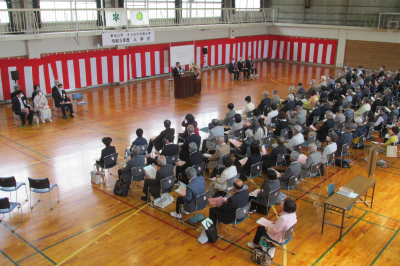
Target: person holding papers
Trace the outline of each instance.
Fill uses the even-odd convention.
[[[250,128],[245,131],[245,135],[246,137],[240,146],[239,146],[240,142],[238,142],[239,144],[234,144],[235,146],[235,148],[230,148],[230,152],[231,154],[233,153],[239,155],[245,155],[247,152],[247,147],[251,145],[255,140],[253,136],[253,132]]]
[[[251,168],[252,165],[260,162],[262,157],[261,156],[260,150],[259,146],[255,143],[252,143],[250,147],[250,155],[245,163],[242,168],[243,170],[240,176],[240,179],[244,181],[247,181],[247,177],[245,176],[250,176],[250,172]]]
[[[220,135],[216,137],[216,141],[217,143],[216,148],[217,148],[214,154],[207,158],[206,156],[203,160],[207,165],[206,174],[208,171],[208,169],[210,169],[214,168],[214,170],[211,177],[215,177],[217,173],[217,171],[216,167],[218,167],[219,163],[220,157],[230,153],[230,149],[229,145],[226,145],[224,141],[224,136]]]
[[[180,62],[176,62],[176,66],[173,69],[173,76],[176,77],[181,77],[179,76],[183,75],[183,69],[181,67]]]
[[[206,191],[206,182],[202,176],[196,176],[196,171],[193,167],[188,167],[185,171],[185,173],[189,179],[189,182],[186,188],[186,195],[182,196],[178,196],[176,202],[176,211],[170,213],[171,216],[179,219],[182,217],[181,210],[181,206],[183,203],[184,210],[184,214],[188,214],[191,212],[195,211],[196,205],[196,197],[202,194]],[[197,206],[198,211],[203,209],[207,206],[206,202],[204,206]]]
[[[386,152],[386,148],[393,143],[397,143],[398,142],[398,138],[397,134],[399,133],[399,127],[395,126],[390,129],[389,132],[390,136],[386,142],[384,143],[375,143],[371,145],[371,149],[381,152]]]
[[[174,138],[175,137],[171,135],[167,135],[165,139],[165,146],[163,150],[162,148],[160,155],[166,156],[173,156],[178,154],[179,152],[179,145],[173,143]],[[153,164],[157,164],[157,160],[158,156],[154,158],[155,159],[148,157],[147,160],[147,165]]]
[[[245,206],[249,203],[248,198],[249,194],[248,190],[243,190],[243,181],[239,179],[236,179],[233,184],[234,190],[234,194],[227,199],[225,198],[223,199],[227,201],[219,207],[214,207],[210,208],[209,213],[209,217],[215,225],[217,221],[222,223],[227,224],[231,223],[235,221],[235,214],[237,209]]]
[[[266,236],[268,240],[269,239],[276,242],[281,243],[284,241],[283,235],[285,230],[291,227],[297,223],[296,208],[297,210],[296,203],[292,199],[286,198],[283,203],[283,213],[279,217],[275,223],[271,223],[266,226],[258,226],[253,242],[246,244],[252,249],[253,249],[259,246],[260,242],[262,236]],[[268,248],[267,252],[272,259],[274,257],[275,247],[270,247],[272,248]]]
[[[51,117],[51,109],[49,108],[47,98],[45,97],[40,89],[39,88],[36,92],[37,94],[33,102],[34,102],[34,109],[39,112],[42,123],[45,123],[45,119],[48,119],[49,122],[52,122]]]
[[[185,173],[185,170],[190,167],[194,165],[198,165],[202,163],[203,161],[203,154],[200,152],[198,152],[198,147],[196,143],[192,142],[188,144],[188,146],[190,154],[187,158],[186,161],[178,161],[175,171],[176,173],[176,177],[178,180],[179,174],[182,174],[181,178],[181,182],[185,184],[189,184],[189,180]]]
[[[233,162],[231,158],[227,157],[223,157],[223,164],[225,168],[221,174],[222,175],[217,175],[209,180],[211,180],[208,190],[210,190],[214,187],[217,191],[217,194],[215,190],[213,195],[218,194],[225,197],[227,188],[230,189],[233,187],[227,187],[228,180],[232,178],[237,175],[237,170],[235,166],[233,166]]]
[[[267,172],[267,178],[264,182],[260,190],[257,194],[257,196],[251,196],[250,195],[249,200],[251,203],[250,209],[250,213],[252,213],[256,211],[261,214],[266,215],[267,215],[269,211],[268,202],[269,193],[279,188],[280,188],[280,183],[278,179],[277,181],[277,173],[273,169],[269,169]]]
[[[122,176],[123,180],[126,180],[132,177],[131,173],[131,169],[134,167],[138,167],[145,166],[145,159],[144,155],[139,155],[140,151],[140,149],[139,147],[134,145],[131,149],[131,159],[129,160],[124,168],[118,170],[118,176]]]

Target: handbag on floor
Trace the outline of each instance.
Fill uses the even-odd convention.
[[[389,145],[388,147],[387,145],[386,156],[387,157],[397,157],[397,146],[393,146]]]
[[[91,177],[91,182],[95,184],[99,184],[102,183],[102,176],[99,174],[97,174],[97,171],[90,171]]]
[[[131,182],[129,178],[129,182],[125,182],[121,177],[120,179],[116,181],[113,193],[117,195],[122,196],[124,197],[128,195],[129,190]]]
[[[256,264],[257,265],[267,265],[267,266],[271,264],[272,262],[271,257],[267,254],[269,253],[265,252],[260,248],[257,248],[253,249],[253,260]]]
[[[214,244],[218,239],[217,229],[215,224],[213,223],[211,219],[208,218],[203,221],[202,222],[203,226],[205,227],[205,231],[208,239],[208,242]]]

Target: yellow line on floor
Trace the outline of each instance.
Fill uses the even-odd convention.
[[[143,208],[147,207],[147,203],[146,205],[144,205],[124,219],[119,222],[109,229],[94,239],[84,246],[79,249],[59,263],[56,265],[61,265],[63,264],[79,253],[90,245],[94,243],[98,243],[98,240],[103,236],[107,234],[108,235],[110,235],[112,230],[121,224],[126,221],[133,216],[138,214]]]

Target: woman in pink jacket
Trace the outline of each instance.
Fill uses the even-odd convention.
[[[284,211],[275,223],[265,227],[260,225],[257,229],[257,231],[252,243],[246,244],[253,249],[259,246],[260,240],[262,236],[266,236],[267,240],[276,241],[274,242],[283,243],[283,234],[285,230],[291,227],[297,223],[296,210],[297,209],[296,204],[292,199],[288,198],[284,200],[284,205],[283,207]],[[275,251],[275,247],[273,247],[268,249],[268,254],[273,258]]]

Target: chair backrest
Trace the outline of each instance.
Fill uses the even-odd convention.
[[[364,136],[360,136],[358,140],[358,145],[361,146],[361,144],[364,144]]]
[[[202,206],[208,204],[208,199],[210,196],[210,190],[207,191],[201,194],[196,197],[196,210],[198,206]]]
[[[223,159],[226,157],[231,157],[231,155],[229,152],[228,154],[222,155],[219,157],[219,165],[220,167],[223,166]]]
[[[343,130],[343,126],[344,128],[345,121],[344,121],[340,123],[339,126],[339,130],[337,131],[342,132]]]
[[[279,199],[280,187],[277,188],[277,189],[270,191],[268,198],[268,205],[275,204],[278,200]]]
[[[333,183],[329,184],[327,190],[328,188],[328,197],[332,196],[334,193],[335,189],[335,185],[336,184]]]
[[[382,106],[376,106],[375,114],[376,113],[380,112],[379,111],[379,108]]]
[[[306,131],[306,123],[303,123],[302,125],[301,123],[302,131],[301,133],[304,134]]]
[[[298,177],[300,176],[291,176],[288,181],[288,186],[291,187],[295,187],[297,185]]]
[[[228,126],[232,126],[234,124],[235,120],[235,116],[233,116],[229,118],[229,122]]]
[[[166,163],[169,164],[175,165],[178,158],[178,154],[170,156],[166,156]]]
[[[270,106],[269,108],[269,106],[264,106],[263,111],[264,116],[267,116],[269,111]]]
[[[313,124],[318,124],[319,118],[319,116],[314,116],[313,119]]]
[[[196,174],[197,176],[202,175],[203,171],[204,171],[205,163],[206,162],[202,162],[201,164],[191,166],[196,170]]]
[[[311,165],[310,174],[312,175],[316,174],[320,171],[321,163],[320,161],[319,163],[318,163]]]
[[[254,175],[261,172],[262,170],[262,166],[263,162],[261,161],[252,165],[251,166],[251,175]]]
[[[143,144],[145,145],[138,145],[140,152],[139,150],[139,155],[146,155],[147,149],[148,148],[148,144]]]
[[[270,145],[270,141],[271,143],[272,137],[270,136],[266,136],[263,141],[263,144],[267,147],[271,146]]]
[[[284,139],[287,139],[288,135],[288,129],[282,129],[281,132],[280,136],[284,137]]]
[[[343,144],[342,147],[342,154],[346,154],[349,150],[350,145],[348,142],[347,144]]]
[[[364,122],[367,118],[368,111],[365,111],[363,114],[363,120]]]
[[[334,132],[334,128],[329,128],[328,131],[328,135],[332,132]]]
[[[373,133],[374,127],[370,127],[368,130],[367,139],[371,138]]]
[[[352,124],[353,118],[353,116],[349,116],[347,119],[347,123],[350,124]]]
[[[115,166],[113,165],[117,164],[118,153],[114,153],[110,155],[104,157],[104,166],[106,167]]]
[[[235,137],[238,138],[242,138],[244,130],[243,128],[241,129],[239,129],[234,132],[235,133]]]
[[[75,100],[79,100],[83,99],[83,97],[82,93],[76,93],[72,94],[72,99]]]
[[[340,113],[342,112],[342,108],[344,107],[341,106],[340,105],[338,109]]]
[[[335,152],[333,152],[327,155],[327,163],[329,163],[333,162],[335,154]]]
[[[285,162],[285,154],[278,154],[277,157],[277,164],[279,164]]]
[[[296,145],[294,148],[295,151],[300,153],[302,148],[303,143]]]
[[[0,198],[0,209],[10,209],[10,205],[9,198],[5,197],[4,198]]]
[[[235,218],[236,222],[237,220],[241,220],[247,216],[249,212],[250,204],[249,202],[246,206],[236,209],[235,214]]]
[[[247,118],[252,118],[253,116],[253,109],[252,111],[248,111],[247,114]]]
[[[314,136],[313,134],[310,138],[309,144],[315,143],[317,135],[316,133]]]
[[[50,187],[50,183],[48,178],[37,179],[33,179],[29,177],[28,177],[30,188],[39,189],[51,188]]]
[[[163,179],[161,179],[160,184],[161,190],[164,190],[165,191],[170,189],[174,187],[175,181],[175,175],[169,177],[167,177]]]
[[[227,180],[227,185],[228,189],[229,187],[233,187],[233,182],[238,179],[240,178],[240,174],[237,175]]]
[[[285,241],[291,238],[292,234],[293,234],[294,230],[296,224],[290,227],[285,230],[284,229],[283,236],[283,241]]]
[[[14,176],[10,177],[0,177],[0,187],[16,187],[16,181]]]
[[[277,116],[273,117],[272,116],[271,123],[272,124],[277,124]]]
[[[145,172],[142,166],[138,167],[132,167],[131,169],[132,181],[140,181],[144,180]]]

